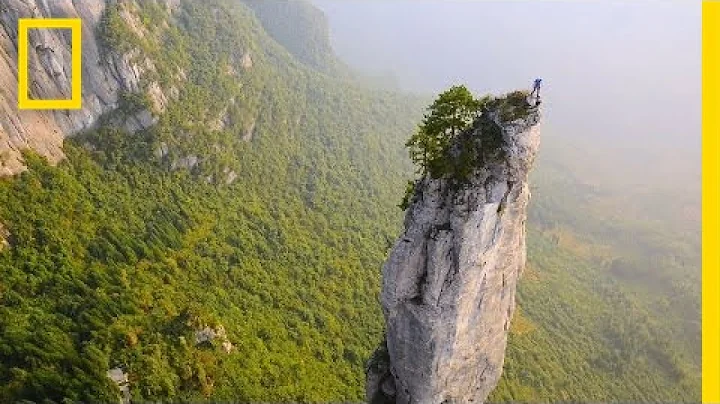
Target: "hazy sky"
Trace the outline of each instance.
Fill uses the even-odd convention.
[[[352,65],[374,73],[394,71],[405,87],[436,92],[455,83],[467,83],[476,93],[504,91],[530,85],[535,76],[543,77],[546,124],[554,133],[564,136],[576,136],[611,142],[628,149],[640,147],[650,141],[665,149],[680,145],[698,152],[700,144],[701,10],[699,1],[540,1],[312,0],[328,14],[335,48],[341,57]]]

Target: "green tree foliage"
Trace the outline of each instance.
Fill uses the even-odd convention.
[[[411,159],[419,168],[419,175],[434,178],[445,178],[460,184],[467,180],[477,167],[489,158],[502,154],[502,131],[500,124],[525,118],[530,114],[531,106],[527,100],[527,91],[514,91],[500,97],[485,96],[477,100],[466,87],[461,85],[452,87],[441,94],[430,106],[417,130],[406,143]],[[415,191],[413,182],[409,182],[403,200],[398,206],[405,211],[410,204]],[[473,132],[468,131],[472,126]]]
[[[431,173],[435,178],[445,171],[446,163],[446,152],[453,139],[462,131],[468,128],[471,123],[479,116],[482,101],[475,99],[471,92],[464,86],[454,86],[442,93],[438,97],[431,105],[416,133],[409,139],[406,145],[409,149],[411,158],[420,168],[422,174]]]
[[[0,179],[0,221],[9,232],[9,246],[0,251],[0,401],[115,402],[119,393],[105,372],[120,365],[129,373],[133,401],[222,402],[343,402],[363,400],[365,364],[383,337],[383,319],[378,300],[381,268],[389,243],[401,230],[401,216],[394,206],[413,167],[402,144],[421,116],[423,102],[414,97],[366,89],[307,67],[266,33],[251,11],[235,0],[184,1],[172,15],[153,2],[139,2],[134,12],[148,32],[137,39],[113,6],[104,29],[112,53],[131,47],[155,63],[157,72],[148,78],[179,89],[155,127],[131,135],[116,127],[104,127],[65,142],[66,160],[54,168],[35,155],[27,155],[28,171],[12,179]],[[531,331],[511,335],[505,373],[492,401],[699,401],[699,332],[697,279],[690,276],[695,250],[665,228],[624,220],[624,227],[610,227],[586,202],[599,199],[564,169],[536,179],[545,188],[536,194],[530,214],[529,259],[537,274],[527,269],[520,291],[520,304]],[[596,259],[556,241],[553,229],[558,226],[599,235],[593,246],[623,234],[633,235],[612,248],[611,259]],[[220,343],[196,344],[195,331],[223,324],[233,348],[227,353]],[[148,105],[144,94],[124,94],[128,114]],[[244,71],[237,62],[247,49],[253,53],[254,68]],[[177,165],[189,156],[198,157],[194,168]],[[234,182],[226,182],[229,169],[238,175]],[[134,2],[119,2],[116,7],[130,7]],[[669,206],[662,213],[682,210]]]
[[[578,177],[576,167],[587,163],[582,157],[568,152],[551,137],[545,137],[543,148],[532,176],[533,198],[529,211],[528,256],[529,262],[519,286],[518,299],[523,318],[536,327],[527,332],[511,332],[502,380],[489,401],[496,402],[518,401],[523,402],[566,401],[595,402],[700,402],[700,373],[700,242],[697,236],[676,236],[689,227],[699,229],[699,221],[689,221],[678,206],[689,206],[682,198],[624,186],[617,188],[591,183],[588,176]],[[636,219],[648,205],[661,209],[654,220]]]
[[[348,70],[333,53],[329,34],[330,28],[326,17],[323,12],[304,0],[241,0],[252,9],[264,28],[272,38],[284,47],[298,60],[324,73],[342,77],[348,77]]]
[[[364,362],[382,335],[382,316],[375,297],[379,288],[379,272],[388,239],[398,232],[400,221],[392,208],[412,164],[404,158],[403,139],[421,112],[421,103],[411,97],[365,89],[316,71],[295,60],[264,32],[250,10],[234,0],[186,1],[172,15],[179,23],[162,24],[171,15],[151,2],[118,3],[139,17],[148,31],[143,38],[122,34],[126,26],[107,24],[106,36],[130,43],[157,66],[157,73],[148,78],[180,90],[154,128],[133,134],[107,126],[65,142],[66,160],[56,168],[28,154],[29,170],[15,179],[0,180],[0,220],[10,233],[10,246],[0,253],[0,402],[31,400],[115,402],[117,392],[105,372],[120,365],[130,374],[133,400],[296,402],[358,401],[363,396]],[[223,324],[234,349],[227,354],[220,344],[195,344],[195,332],[204,325]],[[148,105],[143,94],[123,94],[124,112],[133,113]],[[255,66],[246,70],[240,66],[238,56],[251,49]],[[189,156],[198,156],[194,168],[177,165]],[[230,170],[237,174],[234,183],[226,182]],[[227,122],[223,128],[213,124],[220,118]],[[126,45],[107,49],[116,53]]]
[[[98,36],[101,40],[101,50],[106,51],[112,49],[120,53],[125,53],[132,49],[131,45],[127,40],[128,37],[132,38],[134,36],[120,15],[119,6],[115,4],[111,4],[106,9],[98,25]]]
[[[422,126],[430,136],[443,136],[452,138],[465,129],[478,117],[481,104],[463,84],[459,86],[454,86],[439,95],[438,97],[429,108],[429,114],[425,115]]]
[[[484,103],[484,107],[487,108],[497,110],[499,119],[504,122],[509,122],[524,118],[530,114],[531,107],[528,101],[529,92],[525,91],[513,91],[500,98],[487,98]]]

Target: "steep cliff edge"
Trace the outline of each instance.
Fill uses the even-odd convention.
[[[483,112],[470,129],[459,135],[451,147],[449,155],[458,160],[473,154],[474,166],[466,179],[461,182],[453,179],[425,177],[418,181],[405,218],[405,231],[395,244],[384,266],[381,299],[386,322],[386,342],[371,359],[367,376],[367,395],[371,403],[419,403],[426,404],[483,402],[494,388],[501,375],[509,325],[515,306],[515,290],[526,261],[525,231],[526,209],[530,198],[528,175],[538,150],[540,113],[536,108],[529,108],[519,117],[506,112],[499,103]]]
[[[0,6],[0,113],[3,117],[0,121],[0,177],[15,174],[25,169],[20,151],[28,148],[56,163],[63,158],[62,146],[63,138],[94,126],[102,115],[120,108],[123,95],[142,92],[141,77],[154,69],[152,62],[137,57],[137,50],[122,53],[112,51],[103,42],[101,26],[108,5],[112,6],[126,25],[136,28],[134,34],[143,36],[142,27],[133,12],[137,7],[136,1],[122,0],[86,0],[82,1],[62,0],[45,1],[39,0],[4,0]],[[83,46],[82,59],[83,109],[74,111],[19,111],[17,104],[18,80],[17,76],[18,22],[19,18],[80,18],[83,22],[82,40]],[[29,59],[30,97],[34,99],[70,99],[71,67],[71,36],[68,30],[52,29],[31,29],[29,33]],[[131,131],[150,125],[152,121],[149,109],[139,113],[124,125]],[[156,106],[164,104],[164,95],[155,82],[148,92]],[[169,9],[176,7],[179,1],[167,0],[151,1]]]

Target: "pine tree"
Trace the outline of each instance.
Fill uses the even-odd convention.
[[[430,107],[417,131],[408,141],[406,145],[409,149],[412,160],[419,165],[422,174],[430,172],[434,177],[442,174],[445,166],[443,157],[452,139],[468,127],[478,116],[483,101],[474,98],[472,94],[464,85],[452,87],[448,90],[440,94]]]

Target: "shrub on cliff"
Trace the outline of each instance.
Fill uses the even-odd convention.
[[[528,102],[528,91],[513,91],[503,97],[490,100],[485,106],[486,109],[496,110],[501,121],[505,122],[509,122],[527,117],[530,112],[531,106]]]
[[[410,151],[410,155],[413,161],[420,166],[422,174],[429,173],[435,177],[442,175],[446,170],[447,163],[445,155],[452,139],[469,127],[478,116],[484,101],[476,99],[464,85],[452,87],[448,90],[440,94],[430,107],[417,131],[406,144]]]
[[[406,142],[412,161],[419,166],[419,173],[424,176],[429,174],[433,178],[443,177],[461,182],[466,180],[480,160],[483,152],[491,152],[500,148],[502,141],[501,130],[495,118],[483,120],[478,120],[483,113],[492,111],[500,122],[510,122],[527,117],[531,111],[527,91],[515,91],[498,98],[487,96],[476,99],[464,85],[452,87],[439,95],[437,99],[428,107],[428,111],[415,134]],[[410,204],[416,188],[412,180],[407,186],[404,198],[398,206],[405,211]],[[482,135],[480,143],[472,136],[462,136],[473,124]],[[455,152],[451,152],[451,145],[455,145]]]

